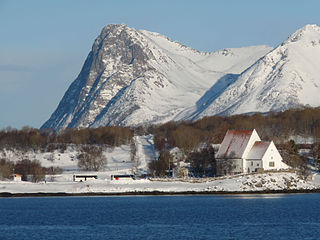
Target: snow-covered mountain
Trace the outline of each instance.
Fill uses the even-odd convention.
[[[157,33],[141,30],[136,30],[123,24],[119,25],[112,24],[105,27],[95,41],[91,50],[77,79],[71,84],[57,108],[48,121],[41,128],[53,128],[58,130],[70,127],[94,127],[111,125],[134,126],[149,123],[157,123],[188,118],[193,112],[197,102],[207,91],[211,87],[217,84],[220,88],[214,90],[221,94],[230,85],[229,78],[242,72],[273,48],[266,46],[258,46],[233,49],[226,49],[211,53],[201,52],[183,45]]]
[[[320,35],[320,27],[316,25],[307,25],[293,34],[289,38],[254,64],[240,75],[227,75],[222,78],[212,86],[189,112],[193,111],[191,119],[198,119],[206,116],[219,114],[224,115],[240,114],[244,113],[257,112],[282,111],[293,107],[308,106],[320,106]],[[230,84],[224,91],[217,91],[220,85],[225,85]]]

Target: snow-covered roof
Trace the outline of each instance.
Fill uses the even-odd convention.
[[[254,130],[228,130],[222,142],[217,154],[216,158],[242,158],[244,152],[247,146],[251,136],[253,134]]]
[[[169,152],[170,154],[181,153],[182,153],[182,150],[181,149],[177,147],[174,147],[170,149]]]
[[[262,158],[267,150],[271,142],[261,141],[256,141],[250,151],[248,155],[247,159],[262,159]]]

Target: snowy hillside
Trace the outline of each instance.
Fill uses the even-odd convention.
[[[148,163],[158,158],[157,152],[154,147],[153,139],[153,135],[148,135],[144,136],[135,136],[134,141],[136,152],[134,157],[132,160],[130,145],[124,145],[117,147],[109,147],[101,145],[103,149],[103,155],[106,157],[107,161],[106,165],[102,167],[99,172],[87,172],[90,174],[96,174],[101,178],[110,179],[111,174],[135,174],[139,175],[147,174],[148,170]],[[82,170],[78,168],[78,156],[81,152],[81,146],[70,144],[64,151],[56,150],[49,152],[37,150],[39,151],[30,150],[4,149],[0,151],[0,159],[3,158],[10,159],[10,161],[15,162],[25,159],[31,160],[36,160],[40,162],[42,166],[47,168],[52,167],[58,167],[63,170],[63,174],[55,177],[57,181],[72,181],[73,174],[85,174]]]
[[[193,117],[197,119],[201,118],[205,116],[218,114],[227,115],[257,112],[282,111],[293,107],[308,106],[316,107],[320,105],[320,99],[318,96],[320,89],[320,28],[316,25],[308,25],[303,28],[298,30],[279,46],[267,54],[240,75],[230,75],[224,78],[210,89],[198,102],[198,108],[193,112]],[[216,91],[216,88],[223,84],[228,86],[223,93]]]
[[[126,174],[135,174],[140,177],[148,172],[148,163],[158,158],[158,155],[154,147],[153,135],[147,135],[143,136],[135,136],[134,140],[136,152],[134,158],[129,144],[111,148],[103,145],[103,153],[107,159],[107,163],[98,172],[92,171],[81,171],[78,167],[78,156],[80,152],[80,146],[73,145],[69,145],[64,151],[58,150],[51,152],[29,150],[5,149],[0,151],[0,158],[6,158],[14,162],[24,159],[34,160],[38,160],[43,167],[58,167],[63,169],[63,172],[53,176],[46,174],[46,181],[41,181],[37,183],[8,180],[0,181],[0,195],[3,193],[75,193],[104,193],[108,194],[117,193],[135,193],[139,192],[152,193],[155,191],[166,193],[193,192],[236,192],[298,190],[305,190],[320,189],[320,176],[317,172],[312,175],[312,179],[304,180],[294,172],[271,172],[260,174],[239,175],[216,178],[168,178],[127,180],[111,181],[111,175]],[[99,179],[93,179],[82,182],[73,182],[73,176],[74,175],[96,175]]]
[[[207,90],[227,74],[239,74],[272,49],[267,46],[260,46],[235,49],[225,49],[219,52],[207,53],[198,51],[183,45],[157,33],[129,28],[125,24],[119,25],[107,25],[95,41],[91,50],[79,75],[69,88],[55,111],[42,128],[53,128],[57,130],[69,127],[94,127],[110,125],[139,125],[147,123],[156,123],[182,119],[188,117],[189,113],[188,109],[195,105]],[[218,91],[223,91],[226,86],[224,84]]]

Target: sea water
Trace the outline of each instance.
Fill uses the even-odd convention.
[[[232,195],[182,196],[144,196],[110,197],[59,197],[37,198],[0,198],[0,240],[9,239],[76,239],[80,240],[85,239],[278,239],[320,239],[320,194],[270,194],[268,195]]]

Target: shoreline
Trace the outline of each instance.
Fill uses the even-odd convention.
[[[153,191],[148,191],[126,192],[99,192],[77,193],[69,193],[65,192],[47,193],[43,192],[31,193],[20,193],[0,192],[0,198],[12,198],[35,197],[81,197],[110,196],[167,196],[198,195],[236,195],[271,194],[278,194],[313,193],[320,193],[320,188],[318,189],[292,189],[278,190],[256,191],[189,191],[175,192]]]

